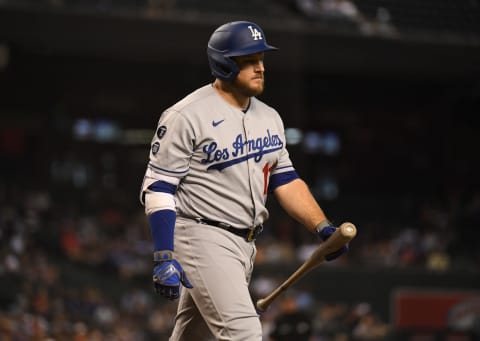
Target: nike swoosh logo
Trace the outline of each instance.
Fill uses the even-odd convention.
[[[223,118],[222,120],[218,121],[212,121],[212,126],[215,127],[222,123],[224,120]]]

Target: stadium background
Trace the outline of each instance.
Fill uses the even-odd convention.
[[[312,328],[312,340],[477,340],[480,333],[480,253],[478,247],[480,216],[479,158],[480,68],[480,2],[476,0],[399,1],[393,0],[332,1],[256,0],[241,1],[149,0],[82,0],[2,1],[0,7],[0,340],[165,340],[171,327],[175,305],[153,295],[150,280],[150,233],[137,198],[152,135],[160,112],[193,89],[211,81],[205,53],[206,41],[215,27],[227,21],[243,19],[255,21],[265,29],[269,42],[281,50],[266,57],[266,90],[261,98],[279,110],[288,129],[288,145],[298,170],[334,222],[353,221],[360,231],[348,256],[325,265],[301,281],[263,316],[265,338],[275,330],[275,320],[291,312],[304,312]],[[252,286],[253,299],[268,293],[297,267],[317,243],[283,213],[270,199],[271,219],[258,243],[259,253]]]

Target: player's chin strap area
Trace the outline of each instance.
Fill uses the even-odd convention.
[[[227,223],[207,219],[199,218],[194,218],[198,223],[217,227],[223,229],[243,238],[248,242],[254,241],[260,234],[263,230],[263,225],[261,224],[255,226],[250,228],[242,229],[236,228]]]

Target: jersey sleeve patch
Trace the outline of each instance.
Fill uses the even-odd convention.
[[[189,119],[183,113],[173,109],[169,109],[162,113],[159,119],[156,131],[152,139],[149,160],[148,168],[151,172],[168,176],[180,178],[188,174],[190,166],[190,162],[194,147],[195,136],[195,132]]]

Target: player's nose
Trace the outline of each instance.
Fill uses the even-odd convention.
[[[263,60],[259,60],[259,61],[255,63],[255,71],[258,72],[264,72],[265,70],[265,69],[264,65]]]

